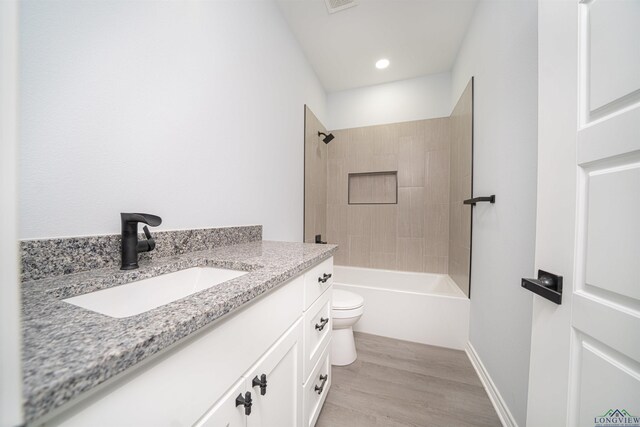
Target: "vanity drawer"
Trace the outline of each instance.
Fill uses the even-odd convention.
[[[304,354],[303,367],[304,371],[303,378],[307,378],[310,373],[312,368],[316,365],[329,341],[330,341],[332,328],[331,309],[331,298],[332,294],[331,289],[329,289],[321,295],[304,314]]]
[[[313,427],[316,422],[323,405],[326,399],[331,383],[330,347],[326,347],[318,363],[304,386],[303,394],[304,418],[304,427]]]
[[[304,276],[305,283],[304,300],[305,311],[321,295],[333,284],[333,258],[331,257],[308,271]],[[330,275],[332,277],[326,277]]]

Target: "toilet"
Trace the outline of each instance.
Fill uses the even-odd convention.
[[[333,322],[331,353],[331,364],[337,366],[344,366],[353,363],[357,357],[353,332],[353,326],[360,318],[364,311],[364,298],[357,294],[349,291],[338,289],[333,289],[332,298],[332,310],[331,310]]]

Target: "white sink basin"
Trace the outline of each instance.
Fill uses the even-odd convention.
[[[115,318],[123,318],[143,313],[169,303],[243,275],[248,272],[208,267],[195,267],[142,280],[66,299],[62,301],[78,306]]]

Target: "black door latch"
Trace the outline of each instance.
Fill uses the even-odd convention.
[[[562,276],[556,275],[542,270],[538,270],[538,279],[533,279],[523,278],[521,282],[521,286],[559,305],[562,303],[562,296],[563,280]]]

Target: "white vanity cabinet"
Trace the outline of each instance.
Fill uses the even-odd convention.
[[[303,275],[304,287],[304,311],[302,317],[261,359],[212,409],[196,426],[200,427],[236,426],[249,427],[314,427],[331,384],[330,343],[332,326],[331,307],[333,259],[331,258],[309,270]],[[251,415],[245,415],[245,406],[239,403],[242,398],[246,400],[247,389],[251,394]],[[258,384],[263,379],[262,374],[267,383],[264,396]],[[246,419],[246,425],[242,421],[242,414]]]
[[[47,419],[32,424],[37,425],[75,427],[149,426],[158,427],[198,426],[207,427],[313,427],[331,384],[329,349],[331,334],[330,316],[333,260],[329,258],[221,320],[100,386],[79,402],[60,409]],[[250,407],[246,402],[248,393],[251,399]],[[260,387],[266,379],[266,387]]]

